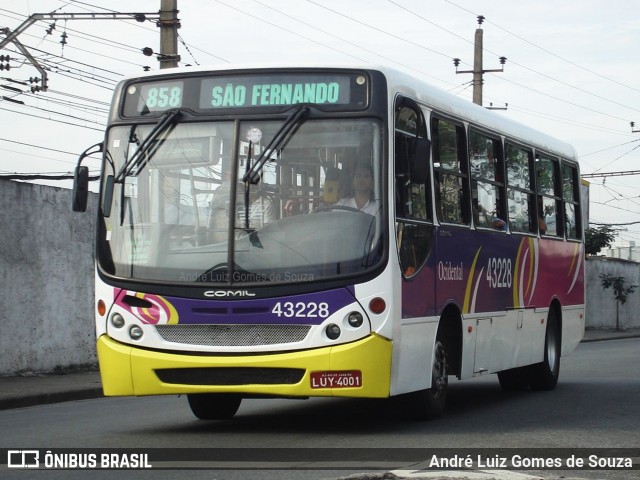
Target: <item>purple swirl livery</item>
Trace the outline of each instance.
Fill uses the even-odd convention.
[[[332,290],[283,297],[252,299],[224,300],[206,299],[191,299],[144,293],[126,290],[118,290],[114,291],[116,298],[115,303],[133,314],[146,324],[275,324],[288,325],[295,324],[318,325],[335,312],[356,301],[351,288],[340,288]],[[133,297],[148,302],[151,306],[132,306],[132,302],[128,302],[126,297]]]

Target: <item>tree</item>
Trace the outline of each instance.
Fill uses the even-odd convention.
[[[635,285],[625,286],[626,282],[625,277],[619,276],[615,276],[611,274],[600,274],[599,277],[602,283],[603,289],[613,288],[614,294],[616,301],[616,330],[620,330],[619,325],[619,304],[622,303],[622,304],[626,303],[628,295],[634,292],[637,286]]]
[[[603,226],[589,228],[585,230],[585,253],[588,255],[597,255],[603,247],[610,247],[617,233],[610,227],[605,225]]]

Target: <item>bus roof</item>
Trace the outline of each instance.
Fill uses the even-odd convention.
[[[577,161],[577,153],[573,146],[562,140],[513,120],[432,85],[406,72],[391,67],[373,64],[332,63],[314,64],[306,63],[268,64],[239,64],[173,68],[161,71],[147,72],[126,78],[136,78],[166,74],[176,74],[212,72],[228,72],[254,70],[282,70],[299,68],[310,69],[333,69],[372,70],[381,72],[387,80],[388,88],[391,93],[389,102],[393,104],[395,94],[400,93],[413,99],[431,110],[494,132],[516,142],[525,144],[564,158]]]

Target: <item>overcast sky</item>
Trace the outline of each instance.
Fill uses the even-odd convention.
[[[640,0],[541,0],[526,2],[507,0],[207,0],[178,0],[181,63],[205,66],[255,62],[326,61],[385,64],[405,70],[441,88],[472,100],[471,75],[454,73],[453,57],[461,58],[460,70],[472,69],[474,33],[478,15],[484,15],[484,69],[499,69],[499,56],[508,57],[503,73],[485,74],[484,105],[509,106],[499,113],[571,142],[580,156],[582,173],[640,170],[640,132],[632,133],[630,122],[635,120],[640,131]],[[0,72],[0,174],[68,172],[74,168],[78,153],[101,140],[113,85],[124,75],[137,74],[146,66],[158,70],[158,60],[140,53],[145,46],[158,51],[159,29],[151,22],[108,20],[58,20],[49,36],[46,31],[51,21],[34,23],[18,39],[49,71],[49,92],[30,94],[28,79],[39,74],[12,45],[0,52],[11,55],[11,70]],[[55,12],[158,12],[161,0],[122,1],[0,0],[0,26],[15,30],[30,14]],[[591,221],[609,223],[640,222],[640,175],[591,178]],[[619,238],[640,242],[640,224],[626,226]],[[24,102],[20,105],[1,97]],[[67,44],[60,44],[64,32]]]

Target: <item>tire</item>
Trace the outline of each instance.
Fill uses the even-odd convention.
[[[543,362],[530,366],[529,384],[532,390],[552,390],[556,387],[559,376],[561,352],[561,336],[560,327],[555,310],[551,308],[548,315],[545,337],[545,345],[544,358]]]
[[[242,399],[240,396],[231,394],[213,394],[205,393],[203,394],[188,394],[187,397],[189,405],[193,413],[198,419],[205,420],[220,420],[231,419],[236,413],[240,406]]]
[[[434,348],[434,356],[432,366],[432,373],[431,388],[409,393],[404,395],[402,405],[406,409],[405,411],[412,419],[419,420],[431,420],[439,417],[443,414],[446,401],[448,385],[448,374],[447,353],[445,344],[439,339],[437,339]]]

